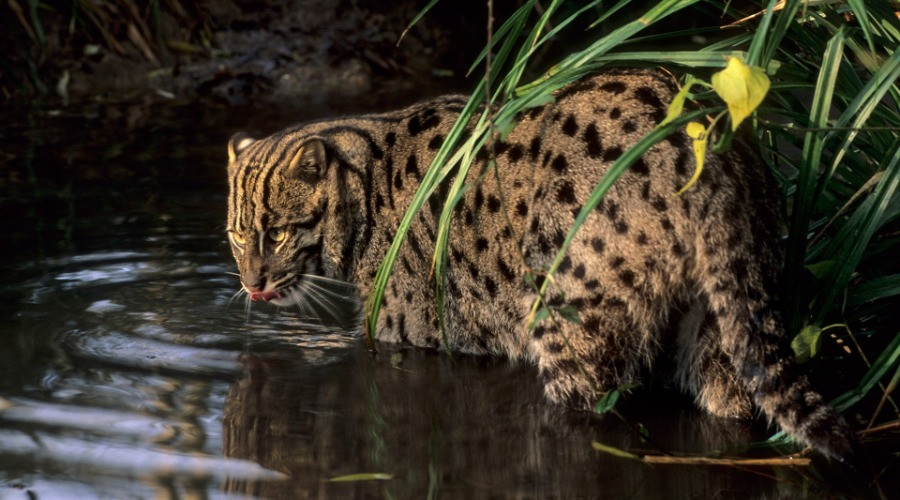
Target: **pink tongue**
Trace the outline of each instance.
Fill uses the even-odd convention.
[[[268,301],[282,297],[281,293],[275,290],[267,290],[269,291],[255,292],[250,293],[250,299],[253,301]]]

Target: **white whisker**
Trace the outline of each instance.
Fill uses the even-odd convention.
[[[332,290],[330,290],[315,283],[309,282],[308,283],[309,286],[320,292],[331,296],[340,299],[348,299],[352,298],[346,295],[338,293]]]
[[[354,285],[350,283],[345,281],[318,275],[310,274],[300,274],[301,277],[311,280],[316,280],[336,284],[347,287],[354,287]]]
[[[333,319],[339,319],[340,316],[339,311],[333,301],[322,294],[312,283],[309,282],[310,288],[308,289],[310,297],[314,300],[331,315]]]

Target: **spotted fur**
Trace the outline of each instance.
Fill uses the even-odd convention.
[[[523,279],[528,269],[547,269],[591,190],[615,159],[662,120],[674,92],[670,80],[659,72],[625,70],[596,75],[558,91],[552,104],[530,110],[503,142],[495,145],[499,184],[493,173],[480,178],[487,160],[483,152],[468,179],[471,184],[453,219],[447,273],[446,323],[450,348],[467,353],[491,353],[532,360],[537,366],[550,400],[579,408],[590,408],[606,390],[640,382],[641,374],[667,357],[675,367],[674,380],[713,415],[748,418],[754,404],[795,438],[834,458],[848,457],[853,434],[803,376],[796,376],[775,302],[780,258],[775,243],[781,225],[777,195],[767,170],[745,151],[708,157],[697,184],[679,198],[672,195],[689,180],[695,166],[688,137],[679,131],[649,150],[614,185],[578,233],[555,277],[561,293],[549,298],[551,305],[575,305],[584,324],[567,323],[565,332],[546,322],[528,332],[526,318],[536,293]],[[424,173],[467,99],[450,95],[394,112],[302,124],[257,141],[239,134],[229,144],[229,233],[245,287],[259,298],[285,305],[296,299],[311,274],[351,281],[364,296]],[[445,194],[442,186],[415,219],[389,282],[375,336],[381,340],[437,348],[441,342],[430,270],[437,216]]]

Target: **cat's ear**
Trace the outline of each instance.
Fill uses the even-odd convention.
[[[290,161],[285,172],[286,177],[302,180],[316,181],[324,174],[327,160],[326,155],[326,150],[324,142],[318,138],[312,138],[303,142],[299,147]]]
[[[228,146],[229,164],[234,162],[239,155],[249,146],[257,140],[244,132],[238,132],[233,135],[229,141]]]

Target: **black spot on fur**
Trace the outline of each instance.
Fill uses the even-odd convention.
[[[537,218],[533,218],[531,223],[530,226],[530,232],[534,233],[538,232],[539,226],[539,221]]]
[[[398,317],[398,331],[400,338],[406,341],[408,340],[407,335],[405,328],[405,314],[401,313]]]
[[[628,224],[623,220],[618,220],[614,225],[615,229],[619,234],[623,234],[627,233],[628,229]]]
[[[639,175],[644,176],[648,176],[650,172],[648,166],[643,158],[638,158],[635,162],[631,167],[631,171]]]
[[[597,254],[601,254],[603,252],[604,248],[604,243],[601,239],[597,238],[593,238],[591,241],[591,245],[593,249]]]
[[[387,147],[391,147],[395,144],[396,140],[396,134],[393,132],[388,132],[385,136],[384,140]]]
[[[533,331],[533,335],[535,339],[539,339],[544,336],[547,330],[547,328],[542,325],[539,325],[535,327]]]
[[[398,171],[395,175],[394,180],[394,185],[396,189],[401,190],[403,187],[403,180],[401,174],[402,173]]]
[[[652,203],[653,208],[660,212],[665,212],[668,208],[667,202],[662,197],[658,196]]]
[[[540,137],[536,136],[532,140],[529,147],[529,154],[532,161],[536,161],[539,155],[541,147],[541,141]]]
[[[499,211],[501,207],[501,202],[497,197],[493,195],[489,195],[488,199],[488,203],[487,205],[490,212],[495,213]]]
[[[599,285],[599,281],[595,279],[594,280],[590,280],[584,283],[585,288],[589,290],[593,290],[596,289]]]
[[[568,163],[565,157],[561,153],[554,158],[551,167],[556,171],[560,173],[565,173],[568,167]]]
[[[578,126],[575,118],[573,114],[569,114],[562,126],[562,131],[567,135],[571,137],[575,136],[578,131]]]
[[[573,94],[590,90],[594,89],[597,85],[595,83],[589,80],[584,80],[570,85],[561,90],[556,96],[556,100],[560,101],[568,97]]]
[[[610,112],[609,114],[609,118],[614,120],[618,119],[621,115],[621,111],[618,107],[614,107]]]
[[[660,222],[662,227],[667,231],[671,231],[675,228],[674,227],[670,220],[666,217],[665,217],[660,220]]]
[[[557,248],[561,247],[565,240],[565,233],[561,230],[559,230],[555,233],[554,238],[554,243]]]
[[[675,242],[672,246],[672,251],[676,256],[680,256],[684,255],[685,252],[681,244],[677,242]]]
[[[415,137],[420,133],[435,127],[440,123],[441,119],[440,115],[434,114],[436,110],[430,109],[424,112],[421,116],[415,116],[410,119],[407,125],[407,128],[410,136]]]
[[[484,197],[480,187],[476,188],[474,202],[474,207],[476,211],[480,210],[483,205],[484,201]]]
[[[621,156],[623,152],[621,148],[616,146],[605,151],[603,155],[603,162],[612,162],[616,160]]]
[[[376,193],[375,208],[376,212],[380,212],[384,205],[384,200],[383,196],[379,193]]]
[[[609,92],[617,95],[622,93],[627,90],[628,86],[624,83],[619,81],[613,81],[602,84],[600,88],[602,91]]]
[[[488,242],[485,238],[481,237],[483,238],[478,238],[476,241],[476,249],[478,252],[482,252],[488,249]]]
[[[627,308],[626,302],[621,299],[617,297],[609,297],[604,299],[604,304],[609,307]]]
[[[443,135],[439,134],[431,139],[428,144],[428,149],[432,151],[437,151],[442,146],[444,139]]]
[[[585,275],[586,270],[583,264],[579,264],[574,270],[573,272],[573,276],[579,279],[583,279]]]
[[[680,151],[674,162],[674,169],[675,173],[679,176],[685,176],[688,172],[687,168],[688,154],[686,151]]]
[[[585,129],[583,136],[587,149],[587,153],[590,158],[596,159],[600,158],[603,152],[601,139],[598,131],[594,123],[590,123]]]
[[[575,202],[576,198],[574,188],[571,182],[567,181],[563,181],[559,186],[557,192],[557,200],[562,203],[570,204]]]
[[[509,149],[508,154],[509,160],[512,162],[517,162],[523,157],[524,153],[524,148],[519,144],[515,144]]]
[[[584,320],[583,325],[584,329],[590,332],[595,332],[599,331],[600,327],[601,321],[600,317],[596,316],[589,316]]]
[[[653,115],[655,121],[658,122],[664,120],[666,107],[655,90],[649,87],[640,87],[634,91],[634,94],[637,99],[649,107],[654,110]]]
[[[635,277],[635,273],[632,271],[627,269],[622,271],[618,275],[619,279],[626,285],[630,287],[634,287]]]
[[[466,209],[464,215],[464,219],[465,225],[470,226],[472,225],[474,221],[474,217],[472,212],[470,210]]]
[[[686,136],[684,132],[680,131],[676,131],[669,135],[664,140],[670,143],[675,149],[680,150],[684,150],[687,146]]]
[[[611,259],[610,260],[610,266],[614,269],[621,267],[624,262],[625,262],[625,258],[621,256],[616,256]]]
[[[630,133],[635,131],[636,127],[634,123],[630,120],[625,120],[627,121],[624,121],[621,128],[624,133]]]
[[[642,199],[647,200],[649,200],[650,194],[650,189],[651,185],[650,181],[645,181],[643,184],[641,194]]]
[[[493,279],[486,277],[484,283],[485,283],[485,287],[491,297],[496,296],[497,286]]]
[[[556,271],[561,274],[565,274],[572,268],[572,263],[570,258],[567,254],[560,263]]]
[[[615,202],[611,201],[605,201],[606,215],[610,220],[615,221],[617,217],[618,213],[618,206]]]
[[[475,263],[469,263],[468,267],[469,273],[472,278],[477,280],[480,274],[480,272],[478,268],[473,264]]]
[[[528,207],[527,203],[523,200],[521,200],[517,203],[516,208],[516,214],[519,216],[523,217],[527,216],[528,212]]]
[[[419,173],[417,163],[417,159],[415,154],[412,154],[408,157],[405,168],[405,173],[409,174],[413,176],[418,180],[419,178]]]
[[[509,282],[514,282],[516,279],[516,274],[507,264],[500,256],[497,260],[497,265],[500,272],[503,277]]]
[[[636,238],[636,242],[640,245],[646,245],[648,242],[648,236],[642,231],[641,231]]]

